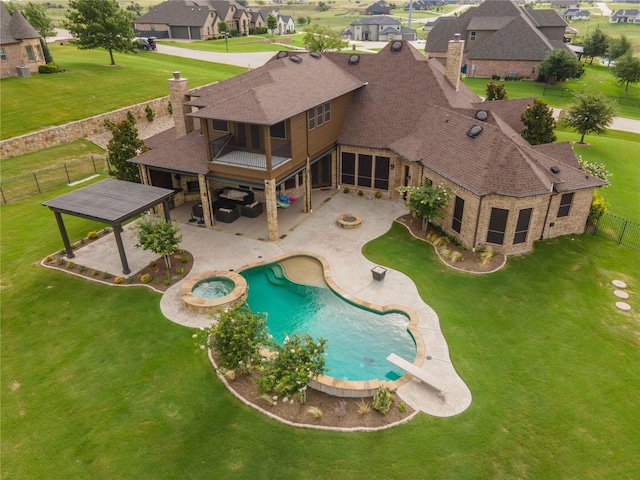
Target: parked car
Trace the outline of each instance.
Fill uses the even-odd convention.
[[[157,50],[157,46],[155,41],[158,37],[137,37],[133,40],[138,44],[138,48],[145,50],[151,50],[155,51]]]

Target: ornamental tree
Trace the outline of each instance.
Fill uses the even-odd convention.
[[[570,78],[577,78],[581,76],[582,72],[582,66],[576,56],[567,50],[563,48],[561,49],[555,49],[550,51],[541,63],[539,68],[540,74],[548,79],[552,77],[559,81]]]
[[[525,111],[521,114],[521,119],[525,127],[521,133],[522,137],[526,139],[531,145],[536,145],[556,142],[556,136],[554,132],[556,126],[556,122],[554,118],[552,109],[548,107],[546,103],[535,98],[533,105],[529,105]]]
[[[578,163],[581,169],[592,176],[599,178],[608,182],[608,178],[613,175],[611,172],[609,172],[605,164],[600,162],[591,162],[584,160],[582,156],[578,155],[577,157]],[[609,185],[604,185],[605,188]]]
[[[267,22],[267,27],[269,31],[269,33],[273,34],[276,30],[278,26],[278,20],[272,13],[268,14],[266,24]]]
[[[603,57],[606,53],[609,41],[609,36],[597,27],[595,30],[586,36],[583,43],[584,55],[591,58],[590,64],[592,64],[594,57]]]
[[[203,349],[208,346],[216,351],[218,366],[227,371],[233,371],[243,374],[249,373],[251,369],[259,367],[261,358],[260,349],[268,341],[265,315],[252,313],[246,303],[228,309],[220,313],[216,324],[208,329],[201,329],[200,334],[196,333],[192,337],[197,338],[202,337],[198,348]]]
[[[306,403],[306,391],[310,382],[326,372],[325,361],[326,339],[320,338],[316,341],[306,332],[302,337],[296,334],[286,336],[282,345],[274,341],[269,341],[268,348],[274,352],[270,359],[263,361],[260,368],[262,375],[256,380],[261,395],[273,391],[282,396],[292,398],[298,395],[302,404]]]
[[[110,167],[109,174],[117,179],[140,183],[139,172],[137,165],[130,162],[128,160],[148,150],[143,141],[139,138],[137,129],[135,126],[135,118],[129,113],[126,119],[116,123],[109,121],[105,121],[105,126],[112,133],[112,137],[107,146],[107,157]]]
[[[584,143],[584,138],[586,134],[593,134],[600,135],[606,133],[606,128],[612,121],[614,114],[614,109],[611,101],[599,92],[593,92],[584,91],[580,92],[576,92],[574,96],[576,102],[568,108],[568,112],[564,120],[565,124],[575,129],[581,136],[580,143]]]
[[[507,93],[504,84],[499,83],[495,83],[491,81],[487,85],[485,90],[486,94],[486,100],[489,101],[507,99]]]
[[[323,52],[327,50],[334,50],[341,51],[341,49],[347,47],[348,43],[341,38],[339,33],[326,26],[315,23],[308,26],[304,29],[305,33],[303,39],[304,44],[308,46],[309,51]]]
[[[619,58],[611,69],[612,73],[618,80],[618,84],[625,84],[625,92],[628,92],[629,84],[635,84],[640,82],[640,59],[633,56],[631,52],[627,52],[626,54]]]
[[[75,45],[80,49],[93,49],[104,48],[109,52],[111,65],[116,65],[113,55],[113,51],[123,53],[138,52],[133,40],[135,36],[132,26],[135,20],[135,15],[121,8],[116,0],[70,0],[69,8],[64,25],[76,39]]]
[[[449,203],[450,193],[448,188],[440,184],[435,187],[426,179],[422,186],[418,187],[399,187],[398,190],[401,194],[407,194],[405,205],[409,208],[411,215],[422,220],[422,230],[426,231],[428,224],[434,220],[442,217],[442,209],[446,207]]]
[[[180,229],[179,225],[162,220],[154,221],[149,221],[141,220],[135,225],[138,241],[135,247],[151,251],[156,254],[163,256],[167,268],[171,269],[171,261],[170,256],[178,251],[180,242],[182,241],[182,235],[178,236],[177,233]]]

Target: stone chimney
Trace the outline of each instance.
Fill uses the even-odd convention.
[[[194,122],[193,118],[186,115],[192,111],[191,107],[184,104],[190,99],[188,95],[189,87],[187,78],[181,78],[179,71],[175,71],[172,78],[168,80],[169,92],[169,99],[171,103],[173,117],[176,130],[176,137],[180,137],[186,135],[194,130]]]
[[[460,71],[462,64],[464,46],[464,42],[461,38],[461,34],[455,34],[453,40],[449,41],[446,57],[445,72],[445,76],[455,89],[457,91],[459,90],[460,76]]]

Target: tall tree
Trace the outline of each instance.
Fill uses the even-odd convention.
[[[566,49],[563,48],[550,51],[540,65],[540,73],[548,79],[552,77],[559,81],[570,78],[578,78],[582,73],[582,66],[576,57]]]
[[[341,38],[338,32],[334,31],[329,27],[318,24],[311,24],[304,29],[305,33],[303,41],[308,47],[309,51],[323,52],[327,50],[335,50],[339,51],[347,46],[349,44]]]
[[[632,50],[632,46],[630,42],[624,34],[619,37],[617,37],[610,39],[607,51],[607,55],[609,60],[609,64],[614,61],[621,57]]]
[[[135,120],[131,114],[127,114],[127,118],[117,123],[106,121],[105,126],[112,132],[112,138],[108,143],[107,148],[108,152],[107,156],[110,166],[109,174],[117,179],[134,182],[140,182],[139,173],[137,165],[127,161],[148,149],[144,143],[138,136],[138,131],[135,125]]]
[[[600,57],[605,56],[608,46],[609,40],[609,36],[598,28],[586,36],[583,43],[584,55],[591,58],[590,63],[591,65],[595,56]]]
[[[618,84],[626,84],[625,88],[625,92],[628,92],[629,84],[635,84],[640,82],[640,59],[633,56],[631,52],[628,52],[618,59],[612,69],[612,73],[618,80]]]
[[[487,84],[485,92],[486,94],[486,100],[489,101],[507,99],[507,93],[504,84],[499,83],[495,83],[491,81]]]
[[[134,14],[122,9],[116,0],[70,0],[69,8],[64,25],[78,40],[74,43],[81,49],[91,49],[104,48],[109,52],[111,65],[116,65],[113,52],[127,53],[138,51],[133,41],[134,36],[133,25],[135,18]]]
[[[53,24],[46,14],[45,5],[29,2],[24,6],[23,13],[25,17],[33,27],[37,30],[41,37],[40,40],[41,47],[47,64],[54,62],[46,41],[46,37],[50,37],[55,36],[55,30]]]
[[[606,128],[611,122],[615,113],[612,103],[601,92],[595,92],[584,91],[575,93],[575,98],[576,102],[568,108],[568,112],[563,122],[573,128],[582,135],[579,143],[584,143],[584,138],[586,134],[593,134],[600,135],[606,133]]]
[[[278,24],[278,20],[274,15],[270,13],[267,17],[267,26],[269,33],[273,34],[277,29]]]
[[[553,117],[552,109],[548,107],[546,103],[535,98],[533,105],[529,105],[525,111],[521,114],[521,119],[525,127],[521,133],[522,137],[526,139],[531,145],[536,145],[556,142],[556,136],[554,132],[556,126],[556,122]]]

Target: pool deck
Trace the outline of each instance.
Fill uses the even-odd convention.
[[[398,388],[397,393],[405,403],[428,414],[441,417],[457,415],[469,407],[472,398],[470,390],[457,373],[451,361],[447,344],[440,327],[437,314],[419,295],[415,285],[408,276],[389,268],[383,281],[374,280],[371,271],[376,265],[362,255],[362,248],[367,242],[384,234],[390,227],[394,219],[408,212],[400,201],[363,199],[338,193],[332,196],[311,214],[300,217],[300,221],[277,242],[269,242],[181,223],[182,247],[194,255],[194,264],[189,277],[210,270],[234,270],[245,265],[264,261],[290,253],[309,252],[324,257],[330,266],[331,278],[342,290],[359,299],[380,306],[395,304],[406,306],[418,315],[418,329],[422,335],[426,349],[423,369],[448,385],[442,394],[414,379]],[[87,267],[107,271],[121,270],[120,260],[112,238],[112,234],[77,250],[75,261]],[[212,322],[208,315],[194,313],[185,309],[180,298],[181,281],[171,287],[162,297],[160,303],[162,313],[173,322],[189,327],[207,326]],[[156,257],[153,253],[134,248],[135,239],[130,226],[124,228],[123,239],[132,271],[138,271]],[[354,229],[344,229],[337,225],[337,217],[346,212],[362,217],[362,226]]]

